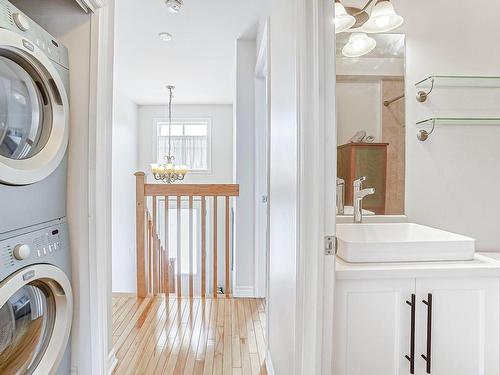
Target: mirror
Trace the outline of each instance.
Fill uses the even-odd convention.
[[[354,181],[362,177],[367,177],[362,183],[361,189],[374,188],[374,193],[366,189],[366,195],[362,200],[362,215],[403,215],[405,211],[405,71],[405,34],[372,34],[342,33],[337,35],[336,55],[337,81],[336,87],[337,113],[337,215],[352,215],[354,211]]]

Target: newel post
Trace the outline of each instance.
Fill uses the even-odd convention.
[[[147,296],[147,288],[145,256],[145,249],[144,245],[145,239],[145,172],[135,172],[136,180],[136,256],[137,278],[137,295],[139,298],[143,298]]]

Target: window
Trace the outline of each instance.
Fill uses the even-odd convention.
[[[186,165],[189,171],[210,171],[210,126],[211,124],[210,119],[173,119],[171,129],[171,154],[174,156],[176,165]],[[165,163],[165,157],[168,153],[169,141],[169,127],[168,120],[164,119],[160,119],[156,121],[157,127],[157,163]]]

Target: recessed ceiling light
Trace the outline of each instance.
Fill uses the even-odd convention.
[[[161,40],[164,41],[171,41],[172,39],[172,35],[170,33],[164,32],[160,32],[158,35]]]
[[[183,0],[165,0],[165,3],[169,12],[174,13],[178,13],[180,10],[183,4]]]

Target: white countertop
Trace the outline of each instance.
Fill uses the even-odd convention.
[[[407,222],[408,220],[407,216],[403,215],[367,215],[363,217],[363,223],[398,223]],[[353,223],[353,215],[336,215],[336,223]]]
[[[336,256],[336,279],[340,280],[347,279],[379,279],[396,278],[449,277],[500,277],[500,261],[487,256],[476,253],[473,260],[469,261],[433,262],[384,263],[349,263],[344,261],[340,258]]]

